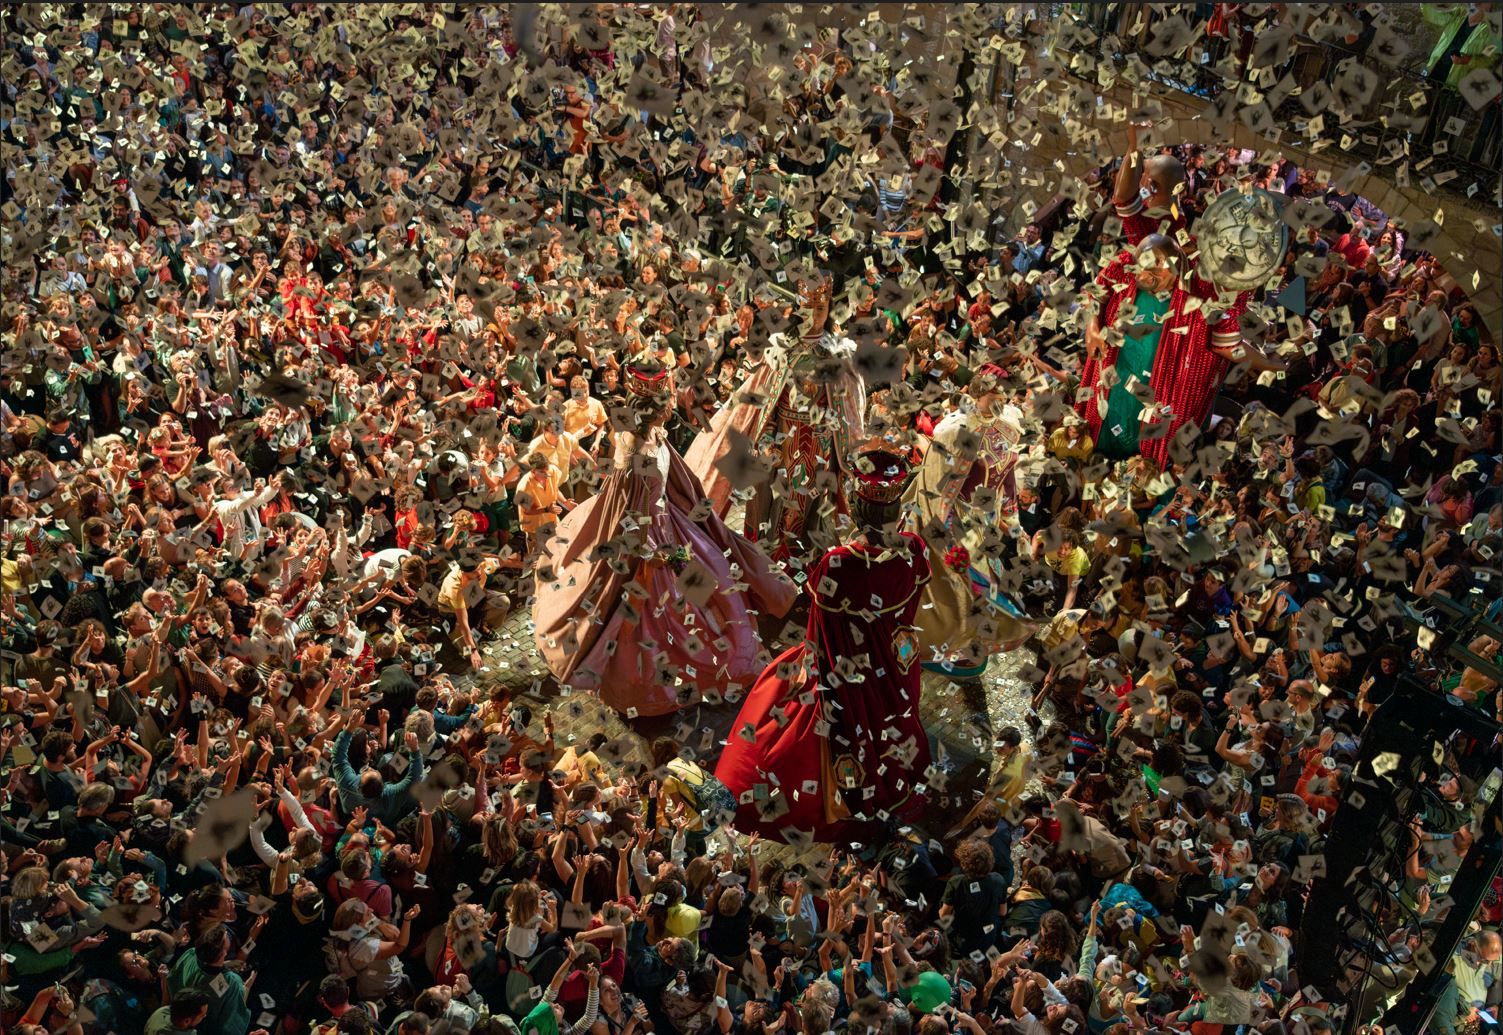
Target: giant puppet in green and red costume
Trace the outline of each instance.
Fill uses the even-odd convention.
[[[1140,453],[1166,468],[1171,442],[1183,427],[1201,428],[1209,418],[1212,405],[1233,363],[1246,363],[1256,369],[1281,369],[1283,364],[1242,340],[1241,319],[1252,300],[1252,289],[1279,265],[1288,236],[1273,200],[1262,191],[1226,190],[1195,224],[1199,239],[1183,235],[1198,257],[1193,264],[1177,242],[1159,234],[1149,234],[1119,253],[1097,277],[1098,305],[1086,331],[1087,360],[1081,376],[1085,392],[1078,409],[1089,424],[1098,453],[1120,460]]]

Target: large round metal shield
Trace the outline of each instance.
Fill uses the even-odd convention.
[[[1240,291],[1258,287],[1279,267],[1287,248],[1288,228],[1281,218],[1281,197],[1254,187],[1250,191],[1228,190],[1218,195],[1196,222],[1194,230],[1199,253],[1198,273],[1223,291]]]

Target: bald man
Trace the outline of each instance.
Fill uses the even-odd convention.
[[[1127,151],[1116,176],[1113,200],[1128,245],[1135,248],[1144,238],[1157,233],[1174,239],[1178,230],[1186,228],[1185,218],[1177,203],[1177,195],[1184,190],[1185,170],[1179,159],[1171,155],[1154,155],[1144,161],[1139,151],[1138,142],[1139,126],[1130,123]]]

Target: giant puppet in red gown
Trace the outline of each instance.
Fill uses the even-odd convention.
[[[812,600],[805,641],[774,660],[747,695],[715,774],[742,801],[737,825],[777,834],[792,827],[825,841],[892,818],[904,818],[922,807],[924,774],[930,763],[929,745],[919,712],[920,660],[915,618],[930,571],[924,541],[914,534],[883,532],[896,521],[908,474],[906,461],[894,454],[876,449],[857,458],[853,480],[858,532],[847,543],[828,550],[812,569],[808,583]]]
[[[1091,393],[1078,404],[1099,453],[1122,460],[1136,452],[1153,460],[1161,470],[1167,468],[1170,443],[1183,426],[1202,427],[1207,420],[1214,400],[1233,362],[1248,357],[1248,347],[1242,343],[1239,319],[1251,295],[1244,291],[1222,310],[1213,310],[1218,292],[1191,271],[1181,251],[1167,238],[1150,234],[1133,250],[1124,250],[1102,271],[1097,280],[1105,295],[1087,333],[1087,358],[1080,380]],[[1111,327],[1125,332],[1122,345],[1107,344],[1105,334]],[[1138,384],[1145,385],[1152,402],[1147,406]]]
[[[1282,261],[1288,238],[1277,198],[1264,191],[1239,187],[1221,192],[1190,231],[1180,205],[1185,173],[1181,161],[1169,154],[1139,154],[1140,126],[1129,125],[1128,148],[1117,174],[1113,199],[1127,246],[1098,276],[1099,305],[1086,334],[1087,356],[1080,383],[1088,392],[1077,407],[1087,422],[1098,454],[1121,460],[1138,452],[1166,469],[1173,440],[1199,430],[1209,419],[1214,400],[1234,363],[1245,363],[1256,369],[1283,369],[1282,361],[1265,355],[1242,340],[1240,319],[1252,299],[1252,289],[1264,283]]]

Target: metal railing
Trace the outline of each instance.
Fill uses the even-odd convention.
[[[1283,141],[1305,148],[1321,140],[1346,160],[1366,163],[1380,176],[1400,187],[1448,197],[1494,218],[1503,201],[1500,190],[1503,143],[1497,97],[1475,110],[1456,89],[1426,75],[1423,65],[1430,48],[1415,46],[1404,58],[1392,63],[1361,38],[1352,46],[1296,33],[1271,69],[1271,83],[1287,79],[1300,88],[1300,94],[1283,98],[1266,120],[1270,137],[1281,128]],[[1232,91],[1245,90],[1256,42],[1251,32],[1232,24],[1224,37],[1202,34],[1179,55],[1156,56],[1149,50],[1164,20],[1177,14],[1201,29],[1220,4],[1165,5],[1110,3],[1050,6],[1063,51],[1082,52],[1120,68],[1123,61],[1135,57],[1149,69],[1147,78],[1165,87],[1214,102]],[[1307,110],[1310,97],[1343,85],[1364,87],[1346,103],[1347,117]]]

